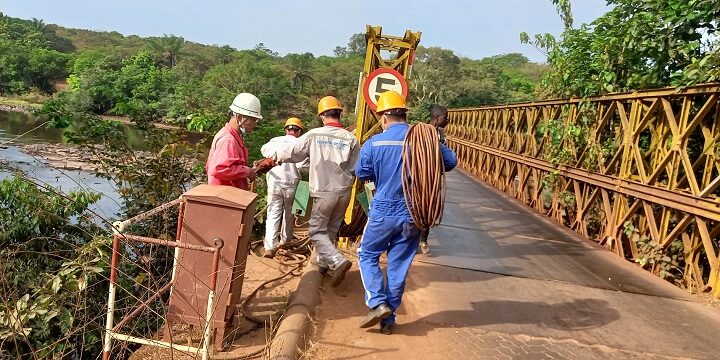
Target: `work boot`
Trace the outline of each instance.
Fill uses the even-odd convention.
[[[391,311],[389,307],[384,303],[382,303],[369,312],[366,316],[362,321],[360,325],[361,328],[368,328],[373,326],[377,324],[381,319],[386,318],[391,315]]]
[[[394,324],[392,323],[381,323],[380,330],[381,333],[385,335],[389,335],[392,334],[392,330],[394,326]]]
[[[429,244],[425,241],[421,241],[420,244],[420,249],[422,254],[425,255],[429,255],[430,253]]]
[[[350,268],[352,263],[349,260],[345,259],[338,265],[329,273],[330,277],[330,283],[332,287],[338,286],[344,279],[345,275]]]
[[[313,254],[310,255],[310,263],[314,264],[318,266],[318,270],[322,276],[328,276],[329,268],[325,263],[320,260],[318,256]]]
[[[274,257],[277,250],[278,249],[273,249],[267,250],[266,248],[263,253],[263,257],[268,258],[272,258]]]

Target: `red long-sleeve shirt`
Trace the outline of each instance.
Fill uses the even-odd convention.
[[[206,164],[206,170],[208,177],[208,183],[212,185],[226,185],[248,190],[248,179],[251,169],[247,166],[248,156],[248,150],[240,134],[228,124],[215,135]]]

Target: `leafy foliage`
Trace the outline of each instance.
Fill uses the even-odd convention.
[[[163,64],[171,68],[175,66],[178,62],[178,57],[191,55],[183,50],[185,43],[184,38],[172,35],[166,35],[163,37],[149,39],[148,45],[151,50],[157,54],[162,64]]]
[[[366,52],[366,41],[364,33],[356,33],[351,36],[347,46],[343,47],[337,46],[334,51],[335,56],[340,57],[364,57]]]
[[[124,36],[115,32],[93,32],[43,24],[44,30],[79,50],[66,62],[69,90],[51,101],[52,107],[67,107],[67,111],[127,116],[131,118],[150,118],[182,126],[190,125],[193,129],[211,131],[220,127],[226,120],[227,105],[238,92],[252,92],[261,99],[266,120],[281,122],[289,116],[314,119],[316,102],[321,96],[334,95],[342,101],[350,117],[356,101],[358,76],[362,71],[365,48],[364,33],[353,34],[346,46],[339,46],[334,57],[324,56],[316,57],[309,53],[280,55],[261,44],[250,50],[237,50],[229,46],[207,46],[186,41],[181,37],[171,35],[155,38]],[[411,120],[424,122],[428,106],[435,101],[450,106],[473,106],[535,99],[536,87],[546,66],[530,62],[520,54],[501,55],[480,60],[457,57],[450,49],[420,47],[410,81],[412,89],[409,101],[412,108]],[[12,84],[16,91],[22,91],[22,87]]]
[[[105,271],[107,253],[101,250],[107,242],[101,230],[89,220],[93,217],[87,208],[99,199],[99,194],[80,192],[61,194],[18,177],[0,180],[0,264],[0,287],[2,301],[0,307],[0,355],[15,356],[32,353],[40,357],[63,356],[85,350],[90,351],[99,351],[98,329],[103,325],[97,316],[104,309],[103,289],[107,285],[100,280],[99,274]]]
[[[418,121],[426,121],[426,107],[432,103],[438,103],[453,107],[463,107],[535,100],[536,87],[542,74],[545,70],[545,66],[532,63],[521,54],[508,54],[477,60],[457,57],[451,50],[439,48],[428,48],[420,47],[417,51],[410,82],[411,92],[411,119]]]
[[[521,34],[521,41],[532,44],[548,54],[548,62],[552,68],[542,83],[547,96],[563,97],[596,95],[600,93],[683,85],[720,80],[720,40],[717,35],[720,17],[720,3],[714,0],[608,0],[613,9],[590,24],[584,24],[578,29],[572,28],[569,0],[553,0],[565,21],[566,29],[560,41],[556,41],[550,34],[537,35],[532,39],[525,33]]]
[[[118,73],[114,86],[113,93],[115,95],[114,106],[110,111],[116,114],[127,115],[138,121],[147,120],[149,121],[160,117],[164,112],[163,103],[166,99],[172,84],[171,75],[167,69],[159,67],[148,52],[141,52],[125,62]]]
[[[0,94],[17,94],[25,92],[31,88],[35,88],[48,93],[54,92],[52,82],[63,78],[67,75],[66,67],[72,56],[57,50],[68,50],[67,46],[59,41],[57,36],[39,20],[28,21],[8,17],[0,13],[0,70]]]
[[[682,286],[682,274],[683,270],[680,265],[683,260],[683,245],[681,241],[677,241],[672,243],[667,251],[662,246],[646,236],[641,234],[631,221],[624,222],[624,233],[630,241],[635,242],[638,250],[638,255],[635,260],[640,266],[657,275],[661,278],[675,283]]]

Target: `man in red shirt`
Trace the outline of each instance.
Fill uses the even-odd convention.
[[[214,137],[206,165],[206,171],[208,175],[208,183],[212,185],[224,185],[233,186],[248,191],[248,183],[254,181],[256,175],[253,167],[248,166],[248,150],[244,140],[246,134],[252,133],[258,120],[262,118],[260,100],[255,96],[248,93],[242,93],[237,95],[230,106],[230,118],[223,128]]]

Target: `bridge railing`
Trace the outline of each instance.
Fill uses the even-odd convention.
[[[693,291],[713,291],[714,296],[720,296],[720,280],[718,256],[720,235],[720,85],[709,84],[682,89],[664,89],[607,95],[585,99],[571,99],[449,110],[450,123],[446,129],[449,145],[457,151],[461,167],[474,175],[578,233],[596,241],[624,258],[632,260],[661,277]]]

